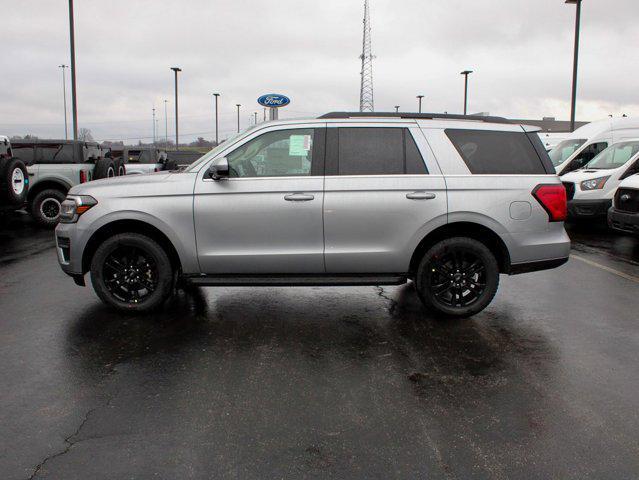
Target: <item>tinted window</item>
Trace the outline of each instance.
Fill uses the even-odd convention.
[[[61,149],[61,145],[51,144],[42,144],[37,146],[36,163],[58,163],[57,158],[58,153]]]
[[[547,174],[544,166],[532,143],[524,132],[513,132],[478,130],[452,129],[446,129],[445,132],[468,167],[472,174]]]
[[[24,163],[28,164],[32,164],[34,159],[34,149],[32,145],[22,145],[18,143],[12,144],[13,156],[21,159]]]
[[[227,155],[230,177],[258,177],[281,176],[307,176],[311,175],[314,139],[315,133],[314,129],[292,129],[267,132],[253,139]]]
[[[420,152],[411,134],[407,129],[403,129],[404,133],[405,155],[405,174],[427,174],[428,172]]]
[[[570,140],[565,140],[557,144],[549,153],[552,162],[555,167],[558,166],[569,158],[586,140],[584,139],[568,139]]]

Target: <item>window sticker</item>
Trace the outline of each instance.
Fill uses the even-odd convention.
[[[311,150],[311,135],[291,135],[289,138],[289,156],[307,156],[309,151]]]

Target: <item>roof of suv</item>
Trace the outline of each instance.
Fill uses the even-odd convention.
[[[495,123],[512,124],[512,122],[506,118],[493,116],[471,115],[431,113],[418,113],[396,112],[330,112],[317,117],[320,119],[335,119],[366,118],[380,118],[384,119],[388,118],[421,120],[434,119],[443,120],[447,119],[454,120],[466,120],[481,121],[489,123]]]

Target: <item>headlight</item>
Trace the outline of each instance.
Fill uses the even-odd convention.
[[[74,195],[69,195],[63,203],[62,201],[60,215],[59,219],[61,223],[75,223],[81,215],[87,211],[98,203],[93,197],[86,195],[82,195],[78,196]]]
[[[606,176],[604,177],[600,177],[593,179],[582,181],[580,184],[580,189],[586,191],[591,190],[602,189],[607,181],[611,176]]]

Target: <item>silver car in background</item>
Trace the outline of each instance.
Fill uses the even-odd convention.
[[[103,302],[123,311],[146,311],[158,308],[170,297],[178,281],[199,285],[397,285],[412,280],[424,306],[443,316],[466,317],[485,309],[497,291],[499,276],[556,267],[567,261],[571,244],[562,224],[566,214],[566,193],[535,130],[500,118],[429,114],[368,114],[335,112],[314,119],[270,122],[257,125],[220,145],[183,171],[121,177],[74,187],[63,205],[62,222],[56,229],[57,252],[62,269],[83,286],[85,273],[90,272],[93,287]]]

